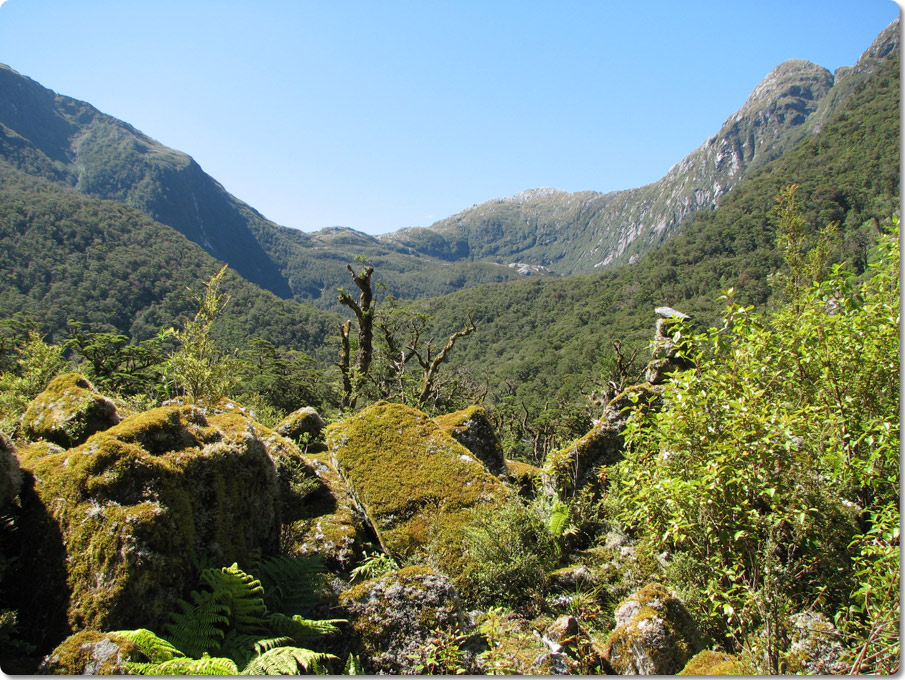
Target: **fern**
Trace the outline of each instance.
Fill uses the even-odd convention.
[[[329,660],[339,660],[333,655],[295,647],[279,647],[268,651],[254,658],[242,671],[242,675],[273,675],[326,674],[330,671],[325,664]]]
[[[323,582],[323,567],[319,555],[312,556],[283,556],[267,559],[261,562],[260,569],[261,580],[266,590],[265,602],[270,610],[288,614],[305,612],[316,603],[316,590]]]
[[[161,663],[126,663],[126,669],[130,674],[143,675],[235,675],[239,672],[236,663],[229,658],[211,657],[205,654],[200,659],[193,659],[185,657],[177,657]]]
[[[164,629],[169,639],[176,648],[183,650],[187,656],[200,657],[204,654],[218,651],[224,635],[224,628],[230,623],[228,607],[217,592],[200,591],[192,591],[191,595],[192,603],[180,599],[178,606],[180,611],[171,613],[171,622],[165,625]]]
[[[271,629],[277,635],[289,637],[297,644],[304,644],[319,637],[340,632],[336,624],[346,622],[342,619],[312,620],[296,615],[290,617],[279,613],[272,613],[269,618]]]
[[[160,663],[168,661],[176,657],[184,657],[185,655],[171,643],[147,629],[116,631],[110,634],[124,638],[134,643],[145,656],[153,663]]]
[[[231,625],[239,632],[254,634],[259,633],[265,634],[268,630],[266,619],[267,608],[264,601],[264,590],[260,581],[243,571],[235,563],[229,567],[207,570],[201,574],[201,580],[212,589],[220,601],[227,606]]]

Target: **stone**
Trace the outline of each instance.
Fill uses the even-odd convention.
[[[0,432],[0,512],[10,504],[18,495],[22,485],[22,473],[16,455],[16,449],[13,442]]]
[[[506,494],[505,484],[487,471],[482,463],[423,412],[402,404],[379,402],[340,422],[327,427],[326,438],[333,465],[347,485],[356,503],[367,517],[385,552],[404,558],[416,555],[440,533],[458,534],[470,511],[479,504],[494,503]]]
[[[296,442],[306,437],[308,442],[312,442],[319,437],[325,425],[322,418],[313,407],[303,407],[286,416],[274,429],[278,433]]]
[[[507,467],[503,455],[503,449],[483,407],[477,406],[472,407],[443,416],[434,419],[437,424],[457,441],[468,449],[476,458],[482,462],[490,473],[499,476],[507,476]]]
[[[79,446],[66,450],[42,441],[20,450],[20,463],[34,479],[35,513],[45,513],[59,532],[43,535],[23,558],[34,573],[34,592],[51,594],[58,588],[68,589],[66,616],[71,630],[161,629],[178,599],[197,582],[198,563],[230,564],[277,552],[280,539],[280,513],[285,504],[277,470],[287,457],[302,465],[301,453],[293,443],[236,411],[208,416],[193,406],[166,406],[138,414],[94,435]],[[61,552],[65,584],[51,582],[45,556]]]
[[[128,675],[126,664],[130,662],[146,662],[147,658],[139,650],[136,644],[114,633],[105,633],[92,630],[80,632],[70,636],[54,649],[42,662],[38,672],[42,674],[67,675]]]
[[[22,429],[26,436],[35,439],[44,439],[67,448],[78,446],[94,433],[108,429],[120,421],[120,417],[113,402],[97,392],[92,384],[84,377],[77,373],[66,373],[58,376],[29,404],[22,419]]]
[[[604,646],[604,656],[614,671],[619,674],[630,675],[669,675],[678,673],[701,648],[700,634],[695,623],[679,599],[658,584],[649,584],[620,604],[615,613],[616,627],[609,635]]]
[[[363,669],[366,674],[413,674],[418,672],[418,665],[424,661],[423,643],[437,630],[457,631],[464,622],[458,595],[448,578],[426,567],[412,566],[360,584],[340,595],[340,603],[348,612],[348,618],[358,638],[362,655]]]

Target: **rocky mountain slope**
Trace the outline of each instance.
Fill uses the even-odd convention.
[[[795,59],[779,64],[754,90],[744,105],[724,123],[720,131],[674,166],[661,180],[643,187],[608,193],[587,192],[571,193],[548,188],[530,190],[477,205],[424,229],[407,229],[383,236],[381,240],[448,260],[477,260],[518,261],[549,267],[561,274],[573,274],[637,260],[637,256],[671,237],[688,217],[701,209],[712,210],[727,192],[752,172],[785,153],[807,135],[819,130],[823,122],[850,97],[856,85],[878,69],[880,64],[898,45],[898,19],[883,31],[854,67],[842,67],[835,75],[813,63]]]

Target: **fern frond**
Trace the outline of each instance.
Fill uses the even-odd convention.
[[[111,635],[117,635],[133,642],[146,657],[153,663],[161,663],[177,657],[184,657],[185,655],[171,643],[147,629],[114,631]]]
[[[179,611],[175,611],[170,614],[171,621],[163,627],[173,645],[184,652],[187,656],[200,657],[204,654],[217,651],[224,636],[224,628],[229,625],[228,608],[220,599],[216,592],[192,591],[191,595],[192,603],[182,600],[178,602]]]
[[[127,663],[125,667],[129,674],[142,675],[234,675],[238,674],[238,666],[230,659],[205,655],[198,659],[192,659],[185,657],[177,657],[162,663]]]
[[[254,643],[254,650],[257,655],[261,655],[268,651],[281,647],[285,647],[292,646],[295,641],[292,637],[286,636],[281,636],[277,637],[260,639]]]
[[[271,631],[276,635],[290,637],[298,644],[305,644],[320,637],[340,632],[336,624],[345,623],[344,619],[318,620],[306,619],[300,615],[288,616],[278,613],[271,613],[268,619]]]
[[[327,674],[329,670],[326,665],[326,661],[339,660],[333,655],[295,647],[280,647],[268,651],[254,658],[242,671],[242,675],[270,675]]]
[[[271,635],[241,633],[233,629],[225,637],[219,652],[220,655],[232,659],[240,668],[246,665],[252,658],[256,656],[259,652],[256,646],[262,639],[269,639]],[[290,638],[287,644],[294,644]]]
[[[218,600],[226,605],[233,626],[238,632],[252,634],[266,634],[268,631],[265,619],[267,611],[264,601],[264,591],[260,581],[243,571],[235,563],[229,567],[207,570],[201,574],[201,580],[212,589]]]
[[[260,573],[262,582],[266,591],[265,601],[269,610],[288,614],[303,613],[316,604],[316,590],[323,585],[323,566],[319,554],[310,556],[281,556],[268,558],[261,563]]]

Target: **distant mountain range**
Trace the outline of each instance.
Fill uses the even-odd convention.
[[[732,188],[818,130],[898,46],[898,20],[884,30],[855,66],[840,69],[834,74],[808,61],[792,60],[779,65],[756,87],[743,107],[728,119],[719,132],[674,166],[661,180],[643,187],[606,193],[533,189],[477,205],[426,228],[408,228],[375,238],[349,228],[330,228],[309,234],[277,225],[229,193],[186,154],[168,148],[125,123],[104,114],[85,102],[59,95],[7,67],[0,65],[0,163],[70,192],[120,202],[177,231],[248,280],[280,297],[335,308],[336,288],[349,284],[345,264],[359,254],[376,264],[379,278],[395,296],[405,298],[432,297],[483,283],[513,280],[527,275],[552,276],[591,272],[638,260],[639,256],[672,237],[695,212],[713,210]]]

